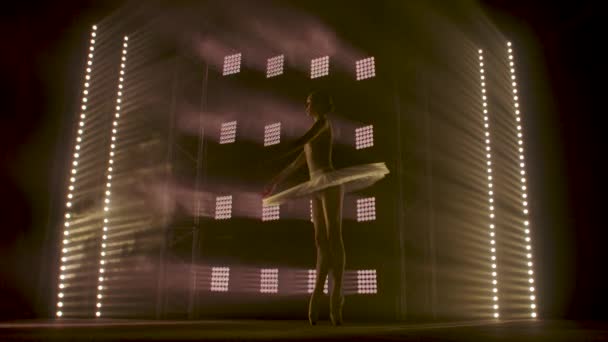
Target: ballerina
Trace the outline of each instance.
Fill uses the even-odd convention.
[[[327,115],[334,111],[333,99],[328,94],[317,90],[308,96],[306,102],[306,113],[314,119],[314,124],[305,134],[294,142],[290,151],[301,151],[294,161],[273,178],[265,188],[263,205],[277,205],[289,199],[305,196],[312,196],[312,212],[317,254],[316,267],[316,279],[308,309],[308,318],[311,325],[315,325],[318,319],[319,305],[327,275],[331,272],[333,281],[330,291],[330,319],[333,325],[343,324],[342,311],[344,300],[342,290],[345,261],[345,254],[342,233],[342,214],[344,193],[364,188],[383,178],[389,172],[384,163],[363,164],[335,170],[332,161],[333,129]],[[308,167],[310,180],[270,196],[277,189],[275,187],[305,163]]]

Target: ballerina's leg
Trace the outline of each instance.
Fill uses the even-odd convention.
[[[320,300],[322,296],[325,283],[329,270],[331,258],[330,260],[328,237],[321,197],[317,195],[312,195],[312,203],[313,221],[315,233],[315,243],[317,255],[316,264],[316,277],[314,289],[309,302],[309,322],[314,325],[318,319],[319,307]]]
[[[330,293],[330,316],[333,324],[336,325],[342,324],[342,309],[344,301],[342,290],[345,265],[345,254],[342,233],[342,214],[344,191],[344,187],[341,185],[326,189],[322,194],[323,208],[327,230],[331,263],[330,268],[333,278],[332,287]]]

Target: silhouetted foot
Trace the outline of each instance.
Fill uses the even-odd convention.
[[[343,319],[341,313],[337,314],[330,314],[330,319],[333,326],[339,326],[343,325]]]
[[[339,326],[343,325],[343,319],[342,314],[344,302],[344,296],[340,295],[340,296],[333,298],[331,298],[330,303],[330,318],[332,325],[337,326]]]
[[[321,295],[315,295],[314,292],[309,301],[309,306],[308,317],[310,325],[316,325],[318,320],[319,312],[319,304],[321,297]]]

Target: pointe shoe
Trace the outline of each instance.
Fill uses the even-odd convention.
[[[339,296],[337,304],[336,301],[332,301],[330,306],[330,318],[332,325],[337,326],[343,325],[343,319],[342,314],[344,302],[344,296]]]
[[[319,314],[319,302],[321,298],[321,296],[315,296],[314,293],[311,297],[309,304],[308,318],[310,325],[316,325],[318,320]]]

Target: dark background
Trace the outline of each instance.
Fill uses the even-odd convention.
[[[599,38],[601,13],[598,2],[542,2],[487,0],[481,3],[506,36],[528,35],[529,41],[537,43],[535,59],[546,70],[544,79],[534,79],[534,75],[522,75],[523,83],[539,83],[548,90],[544,94],[525,94],[536,101],[534,108],[542,108],[548,121],[536,121],[538,125],[549,124],[556,135],[557,145],[542,136],[534,137],[537,151],[548,151],[542,170],[532,170],[531,179],[541,179],[540,194],[531,194],[532,200],[543,201],[541,213],[545,216],[535,232],[540,313],[543,318],[604,319],[608,316],[603,263],[607,259],[606,246],[607,237],[602,210],[605,167],[601,161],[601,115],[599,98],[601,88],[600,74],[604,74],[600,61],[605,39]],[[45,286],[39,267],[50,252],[45,245],[52,193],[62,179],[61,170],[64,166],[62,147],[70,143],[63,135],[78,103],[79,81],[82,75],[82,56],[90,24],[108,15],[120,5],[119,1],[90,1],[59,1],[36,5],[32,2],[4,6],[0,20],[3,48],[1,53],[3,109],[0,113],[0,181],[1,196],[0,213],[0,319],[34,318],[45,314],[45,302],[37,295]]]

